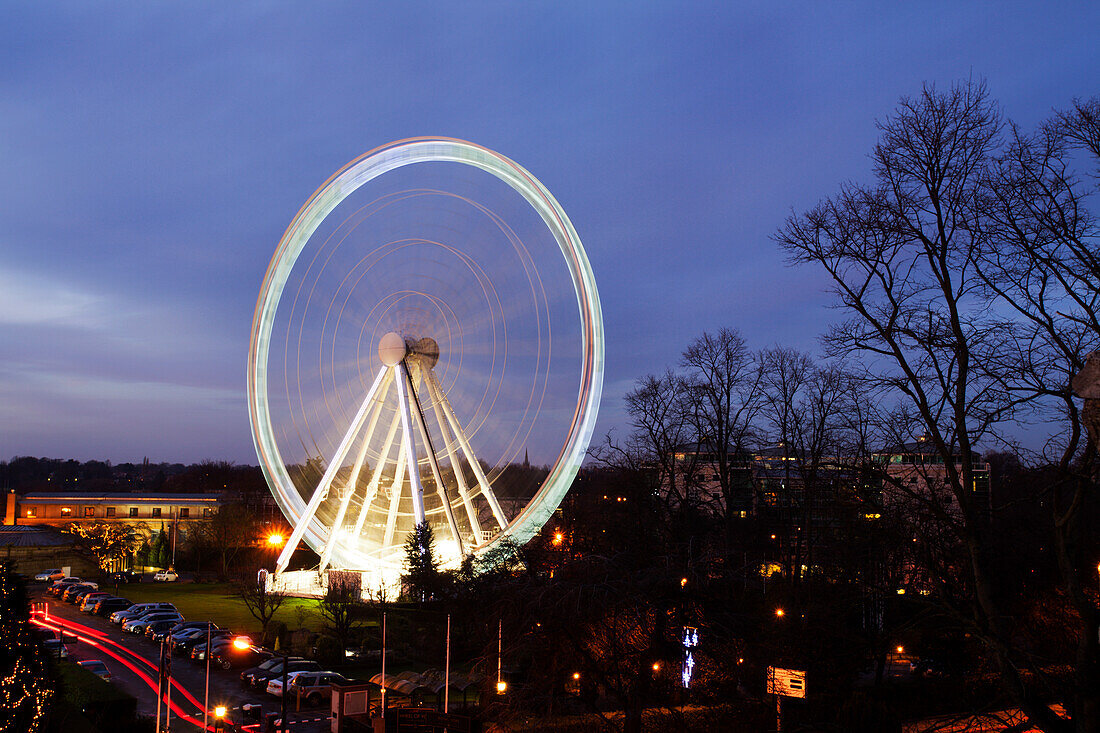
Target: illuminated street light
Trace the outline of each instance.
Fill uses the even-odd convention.
[[[564,537],[562,532],[558,531],[559,532],[555,532],[552,543],[556,546],[560,546],[563,542]]]
[[[284,544],[285,538],[280,534],[276,533],[268,536],[266,541],[269,546],[274,547],[278,547]]]
[[[682,588],[686,586],[689,580],[685,577],[681,579],[680,584]]]
[[[579,680],[580,678],[580,673],[578,672],[574,672],[572,676],[574,680]]]
[[[496,689],[498,694],[504,694],[507,689],[507,683],[503,680],[496,682]]]
[[[899,655],[900,654],[904,653],[904,646],[900,645],[896,646],[896,651]]]
[[[775,614],[777,618],[781,618],[785,615],[785,611],[781,608],[777,608],[775,611]]]
[[[660,670],[660,663],[658,662],[654,662],[652,666],[653,671],[655,672],[659,672]]]
[[[227,707],[224,705],[217,705],[214,710],[214,714],[216,718],[220,719],[224,718],[227,712]]]

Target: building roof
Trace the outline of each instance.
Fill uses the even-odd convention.
[[[22,525],[0,525],[0,547],[35,547],[71,545],[76,540],[52,527],[41,525],[30,526]]]
[[[57,491],[55,492],[30,492],[19,497],[19,502],[45,504],[62,503],[118,502],[123,503],[182,503],[217,504],[221,498],[221,494],[157,493],[140,493],[120,492],[112,493],[96,492],[84,493],[69,491]]]

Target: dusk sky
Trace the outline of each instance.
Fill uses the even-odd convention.
[[[586,247],[600,289],[607,339],[605,385],[597,436],[623,423],[622,397],[637,376],[673,365],[687,342],[703,331],[734,326],[754,349],[779,344],[815,351],[819,334],[834,317],[818,271],[788,268],[769,237],[792,210],[804,210],[848,180],[868,181],[876,121],[928,81],[944,87],[969,77],[984,78],[1007,116],[1029,128],[1072,99],[1100,94],[1100,3],[1091,2],[623,3],[537,2],[379,3],[6,3],[0,17],[0,459],[18,455],[183,462],[214,459],[256,464],[245,402],[248,338],[260,282],[281,235],[301,204],[334,172],[365,151],[394,140],[421,135],[456,136],[501,152],[537,175],[567,211]]]

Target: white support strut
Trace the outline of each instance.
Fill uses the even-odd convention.
[[[402,434],[394,480],[391,486],[390,502],[384,538],[383,547],[388,547],[392,545],[404,477],[406,462],[401,458],[405,451],[405,438]]]
[[[447,425],[447,421],[439,405],[442,400],[442,395],[437,391],[434,380],[425,377],[425,383],[433,400],[432,408],[443,437],[443,442],[446,453],[457,483],[460,496],[463,502],[474,537],[475,545],[480,546],[483,542],[483,535],[477,513],[472,501],[463,468],[455,455],[451,442],[451,435]]]
[[[416,384],[409,375],[409,393],[412,400],[413,414],[423,442],[429,463],[436,485],[437,493],[444,509],[452,535],[455,539],[460,557],[465,555],[464,544],[448,497],[446,493],[434,448],[426,424],[421,404],[416,392]]]
[[[486,498],[492,512],[501,529],[507,527],[507,521],[495,496],[490,487],[490,483],[484,473],[447,399],[434,376],[434,372],[428,370],[426,378],[431,379],[437,392],[440,397],[439,404],[456,436],[468,463],[477,478],[482,495]]]
[[[397,430],[400,425],[400,416],[395,414],[387,433],[383,448],[381,452],[364,496],[352,535],[354,537],[360,537],[370,507],[377,493],[383,471],[389,459],[390,450],[393,446]],[[400,452],[397,459],[400,460]]]
[[[397,379],[398,391],[402,423],[403,443],[412,496],[415,522],[418,526],[425,521],[425,514],[423,500],[423,488],[420,478],[415,443],[412,431],[412,421],[409,397],[406,391],[409,383],[407,370],[403,362],[394,366],[398,372]]]
[[[284,571],[289,562],[307,527],[312,520],[322,501],[327,497],[329,488],[347,455],[356,436],[363,426],[372,403],[388,371],[384,367],[378,374],[344,436],[336,452],[329,463],[303,514],[299,519],[292,532],[277,561],[275,569],[276,573]]]

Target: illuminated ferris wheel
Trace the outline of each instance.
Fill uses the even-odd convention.
[[[342,168],[305,203],[284,234],[264,279],[253,322],[248,367],[248,406],[257,454],[274,497],[294,529],[276,564],[276,573],[284,571],[295,548],[303,541],[320,555],[320,567],[399,572],[407,536],[418,523],[430,522],[445,564],[485,552],[504,537],[525,543],[553,514],[580,467],[592,433],[602,386],[603,362],[602,316],[593,274],[577,233],[560,205],[537,179],[510,159],[472,143],[446,138],[415,138],[377,148]]]

